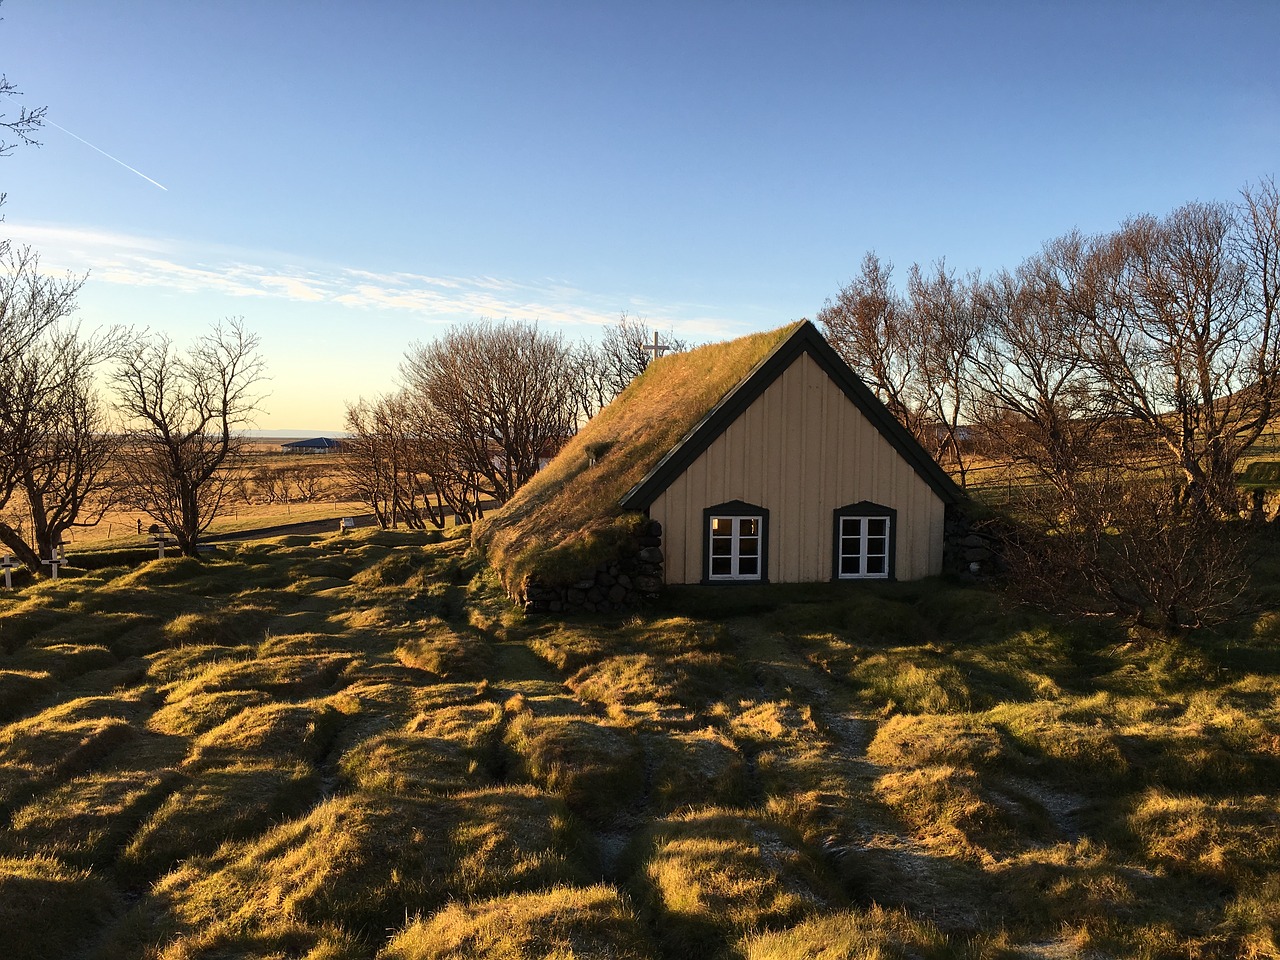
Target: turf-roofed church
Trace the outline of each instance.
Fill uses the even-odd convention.
[[[961,496],[948,476],[886,409],[807,320],[783,328],[659,358],[571,441],[554,461],[476,532],[511,594],[534,607],[620,606],[661,585],[923,578],[942,570],[945,508]]]

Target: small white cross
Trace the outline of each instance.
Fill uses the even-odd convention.
[[[158,548],[158,559],[163,559],[165,555],[165,546],[177,542],[166,537],[164,533],[158,533],[153,536],[153,540],[156,544]]]
[[[642,348],[645,352],[649,352],[653,354],[653,358],[656,359],[660,357],[669,349],[668,345],[659,343],[659,333],[655,330],[652,344],[644,344]]]
[[[59,578],[59,567],[62,562],[56,555],[53,558],[40,561],[44,564],[51,566],[51,579],[56,580]]]
[[[12,589],[11,569],[17,565],[13,556],[6,554],[0,562],[0,567],[3,567],[3,572],[6,589]]]

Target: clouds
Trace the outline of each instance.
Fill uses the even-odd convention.
[[[735,325],[698,311],[644,310],[634,298],[587,292],[569,283],[548,278],[521,280],[490,276],[454,277],[402,272],[376,272],[326,264],[302,266],[282,256],[190,244],[182,241],[142,237],[88,228],[10,222],[6,227],[14,243],[31,245],[41,252],[45,268],[90,273],[90,282],[199,295],[207,294],[330,306],[356,311],[388,311],[412,314],[428,322],[449,323],[480,318],[523,320],[572,327],[597,327],[615,320],[622,310],[642,314],[652,324],[663,327],[673,326],[699,337],[731,334]]]

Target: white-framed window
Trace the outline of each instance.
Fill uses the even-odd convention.
[[[767,511],[753,505],[736,501],[707,509],[704,513],[706,528],[704,582],[761,582],[766,580],[767,560]]]
[[[833,550],[833,579],[891,579],[894,575],[894,527],[897,511],[864,501],[836,511]]]

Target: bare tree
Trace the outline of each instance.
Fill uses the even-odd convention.
[[[40,572],[42,556],[48,558],[69,528],[95,523],[112,502],[108,469],[114,442],[93,385],[96,366],[107,356],[112,336],[86,337],[78,327],[62,322],[73,310],[82,278],[51,278],[40,273],[38,257],[28,249],[5,252],[0,270],[0,510],[17,497],[31,521],[30,529],[0,520],[0,539],[29,569]]]
[[[949,455],[962,487],[966,485],[969,462],[967,435],[975,418],[974,361],[986,320],[986,311],[980,299],[981,285],[976,274],[961,279],[947,269],[944,261],[939,261],[928,275],[914,263],[908,277],[908,301],[920,334],[920,349],[916,375],[925,413],[924,431],[931,426],[936,432],[936,443],[926,447],[940,459]]]
[[[927,430],[919,377],[924,335],[918,316],[891,286],[893,264],[881,262],[874,252],[868,252],[863,259],[859,274],[841,289],[835,301],[828,299],[817,315],[831,344],[900,422],[930,447],[936,446],[936,432]]]
[[[1266,429],[1280,397],[1280,317],[1277,312],[1278,197],[1273,181],[1246,191],[1243,206],[1197,203],[1185,205],[1163,219],[1140,216],[1099,242],[1085,268],[1094,272],[1101,294],[1096,312],[1086,314],[1082,348],[1094,373],[1116,403],[1118,412],[1146,428],[1182,474],[1184,501],[1224,514],[1233,514],[1240,504],[1233,471],[1241,455]]]
[[[1014,275],[1004,271],[982,286],[979,296],[987,317],[974,355],[973,372],[978,390],[977,415],[990,449],[1007,463],[1029,469],[1036,480],[1052,484],[1065,510],[1074,512],[1080,483],[1116,452],[1111,441],[1117,429],[1107,395],[1098,389],[1079,350],[1078,306],[1090,299],[1089,291],[1079,288],[1080,271],[1073,269],[1085,256],[1086,241],[1074,234],[1048,244],[1042,254],[1025,262]]]
[[[655,331],[643,320],[623,312],[615,323],[606,326],[599,342],[585,340],[573,351],[576,370],[573,387],[580,417],[584,420],[589,419],[606,406],[646,369],[653,358],[652,347]],[[669,333],[662,340],[667,352],[680,352],[688,349],[688,342]]]
[[[124,353],[111,379],[118,396],[118,406],[131,428],[126,435],[126,455],[121,458],[125,501],[168,528],[184,555],[196,556],[200,538],[217,515],[234,479],[229,468],[241,461],[243,439],[239,431],[251,422],[266,373],[257,336],[248,332],[239,318],[217,324],[182,354],[164,334],[141,337]]]
[[[105,410],[94,387],[95,369],[106,357],[109,340],[83,337],[77,328],[67,328],[40,342],[22,361],[14,379],[17,392],[0,401],[0,415],[16,445],[5,454],[16,463],[16,487],[24,496],[32,525],[28,539],[6,523],[0,522],[0,538],[32,571],[38,570],[40,557],[52,558],[65,533],[75,527],[94,526],[114,503],[115,491],[112,471],[118,438],[108,424]]]
[[[439,438],[478,480],[481,492],[503,503],[573,434],[577,418],[573,392],[575,366],[561,336],[544,333],[533,324],[484,322],[453,328],[435,342],[410,348],[401,369],[411,400]]]

